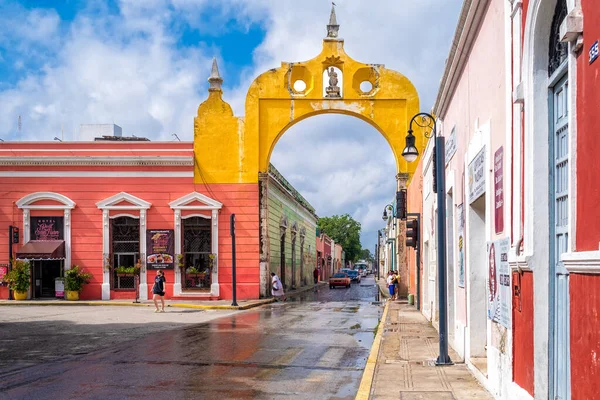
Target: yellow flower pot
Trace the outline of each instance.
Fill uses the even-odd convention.
[[[65,299],[71,301],[75,301],[79,300],[79,292],[77,291],[66,291],[65,294]]]
[[[28,295],[27,291],[22,292],[16,291],[14,291],[13,294],[14,299],[17,300],[26,300]]]

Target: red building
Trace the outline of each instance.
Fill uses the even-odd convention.
[[[141,268],[139,283],[139,297],[146,300],[150,295],[156,268],[166,268],[167,298],[231,298],[231,241],[229,233],[229,217],[234,212],[237,218],[237,294],[240,299],[259,298],[258,209],[258,185],[241,190],[239,185],[209,185],[194,184],[194,166],[193,143],[177,142],[117,142],[101,141],[82,143],[0,143],[0,181],[3,191],[0,201],[0,242],[9,243],[9,225],[19,229],[19,244],[11,245],[12,257],[30,260],[32,267],[32,285],[29,298],[54,296],[54,279],[61,276],[65,268],[76,264],[94,275],[91,283],[85,286],[80,296],[84,299],[130,299],[135,297],[135,278],[121,272],[137,265]],[[0,262],[9,263],[9,246],[0,246]],[[0,298],[8,298],[7,287],[0,287]]]

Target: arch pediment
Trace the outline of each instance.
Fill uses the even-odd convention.
[[[192,192],[175,200],[169,203],[169,206],[173,209],[194,209],[199,210],[203,209],[210,210],[214,210],[221,209],[223,205],[220,202],[200,193],[196,192]]]
[[[17,208],[28,209],[73,209],[75,206],[75,202],[69,198],[61,194],[53,192],[35,192],[23,197],[16,202]]]
[[[97,203],[96,204],[99,209],[114,210],[135,210],[148,209],[151,207],[151,203],[144,200],[128,193],[124,192],[120,192]]]

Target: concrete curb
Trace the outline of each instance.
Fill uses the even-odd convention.
[[[0,306],[123,306],[146,307],[152,307],[155,305],[151,303],[117,302],[99,301],[30,301],[7,301],[5,302],[0,302]],[[168,304],[167,303],[166,308],[172,307],[173,308],[206,309],[225,310],[245,310],[257,307],[274,302],[276,299],[271,298],[257,301],[257,302],[239,306],[223,305],[211,305],[189,304],[182,303]]]
[[[389,303],[386,303],[383,314],[379,324],[377,332],[366,364],[363,373],[360,385],[355,400],[369,400],[371,388],[374,378],[376,365],[381,345],[382,337],[388,313]]]

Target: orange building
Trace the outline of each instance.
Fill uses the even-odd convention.
[[[100,141],[98,142],[0,143],[0,243],[9,244],[9,226],[19,228],[19,244],[0,246],[0,264],[8,264],[10,257],[29,260],[32,267],[32,283],[29,298],[54,297],[55,278],[62,276],[66,267],[78,265],[93,275],[93,280],[82,290],[81,299],[132,299],[136,297],[136,283],[133,275],[125,272],[139,266],[139,299],[152,297],[151,291],[156,268],[165,269],[167,282],[167,298],[200,298],[211,299],[232,297],[232,264],[229,220],[232,213],[236,213],[237,265],[237,294],[240,299],[259,298],[259,254],[258,185],[194,184],[194,151],[192,142]],[[8,289],[0,286],[0,298],[8,299]]]

